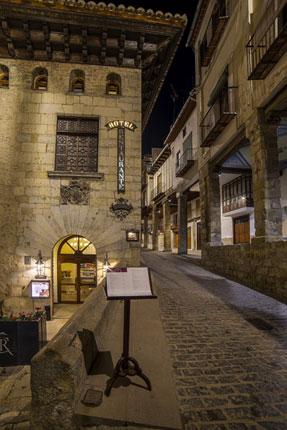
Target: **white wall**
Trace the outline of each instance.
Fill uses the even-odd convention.
[[[221,237],[224,244],[233,244],[233,217],[237,217],[248,213],[250,217],[250,236],[251,238],[255,236],[254,208],[251,212],[244,212],[231,216],[224,216],[222,209],[222,186],[227,183],[240,176],[241,175],[235,174],[222,174],[219,176],[220,188],[220,196],[221,202],[220,206],[221,216]],[[286,193],[287,198],[287,192]]]

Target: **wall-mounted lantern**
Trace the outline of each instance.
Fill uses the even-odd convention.
[[[127,230],[126,231],[126,240],[129,242],[138,242],[139,240],[139,230],[131,229]]]
[[[41,252],[41,250],[39,250],[38,255],[36,259],[36,268],[37,272],[35,278],[38,279],[44,279],[46,278],[45,271],[44,261]]]

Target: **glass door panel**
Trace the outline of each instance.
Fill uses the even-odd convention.
[[[88,296],[91,292],[94,287],[96,287],[96,264],[88,262],[84,263],[80,263],[80,277],[79,281],[80,291],[80,301],[83,302]]]
[[[73,302],[77,303],[77,263],[65,262],[60,264],[60,286],[61,302]]]

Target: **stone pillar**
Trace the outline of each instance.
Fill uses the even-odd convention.
[[[281,197],[279,163],[277,141],[277,129],[279,122],[277,118],[273,123],[266,123],[263,109],[258,109],[257,115],[250,122],[247,131],[251,145],[253,188],[254,209],[255,219],[255,240],[279,240],[282,236],[282,213],[280,197]]]
[[[182,193],[180,193],[178,197],[178,236],[179,234],[178,241],[178,253],[179,255],[183,254],[187,254],[187,195]]]
[[[155,204],[152,209],[152,246],[153,250],[157,250],[158,248],[157,229],[158,231],[158,220],[157,207]]]
[[[163,205],[163,213],[164,233],[164,247],[165,251],[171,251],[171,228],[170,230],[171,221],[170,206],[168,202],[165,202]]]
[[[148,215],[149,214],[145,215],[143,219],[144,223],[143,227],[144,233],[144,241],[143,245],[145,249],[146,248],[148,247]]]
[[[220,185],[218,173],[210,167],[206,166],[202,170],[200,176],[201,213],[202,235],[202,248],[206,245],[214,246],[218,246],[222,244],[221,239],[221,216],[220,203],[221,205],[220,196]]]

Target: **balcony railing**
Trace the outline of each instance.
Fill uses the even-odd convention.
[[[228,21],[230,12],[229,7],[229,0],[220,0],[215,6],[210,20],[202,43],[200,48],[200,52],[201,66],[208,66],[209,63],[217,46]]]
[[[248,207],[253,207],[252,176],[240,176],[234,180],[222,186],[222,207],[223,213],[230,212],[237,209]]]
[[[163,183],[159,183],[151,192],[151,200],[159,200],[165,193],[165,187]]]
[[[189,169],[191,167],[194,165],[195,157],[196,156],[195,151],[191,148],[187,148],[184,152],[176,164],[176,177],[180,177],[184,175]]]
[[[200,125],[202,129],[202,142],[201,146],[210,146],[234,117],[236,116],[235,103],[235,95],[236,87],[225,87],[221,92],[219,96],[214,103],[210,108],[207,113],[202,120]]]
[[[279,3],[279,8],[275,9],[275,1],[271,1],[269,6],[267,8],[262,19],[257,27],[255,32],[249,41],[247,45],[248,71],[248,79],[253,80],[264,79],[283,55],[287,50],[287,0],[281,0]]]

